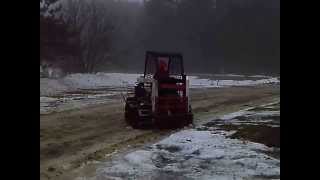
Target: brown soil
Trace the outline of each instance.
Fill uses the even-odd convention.
[[[236,130],[236,132],[230,136],[230,138],[243,139],[264,144],[267,146],[280,148],[280,127],[272,127],[264,125],[239,125],[241,126],[235,125],[224,125],[223,124],[222,129],[229,130]]]

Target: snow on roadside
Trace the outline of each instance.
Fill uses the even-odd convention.
[[[60,79],[56,79],[40,78],[40,114],[63,110],[59,106],[67,107],[72,109],[73,108],[83,107],[82,103],[89,104],[93,104],[97,101],[108,99],[107,97],[118,94],[121,92],[126,92],[128,88],[133,87],[138,77],[143,75],[141,74],[111,73],[83,74],[80,73],[76,74],[70,74]],[[199,76],[189,76],[190,84],[190,88],[205,88],[218,87],[241,86],[249,86],[270,83],[276,83],[280,82],[277,78],[267,77],[260,77],[263,79],[253,80],[215,80],[203,78],[199,78]],[[88,91],[90,90],[98,90],[101,92],[95,92],[92,96]],[[74,93],[80,89],[82,94],[77,97]],[[230,74],[225,76],[229,78],[235,76],[242,76]],[[74,97],[65,97],[70,95],[70,91]],[[83,98],[83,102],[79,100]],[[91,99],[89,103],[87,99]],[[53,97],[55,97],[54,99],[49,99]]]
[[[61,79],[54,79],[40,78],[40,94],[46,95],[51,94],[58,92],[69,91],[77,89],[97,89],[107,87],[122,87],[133,86],[139,76],[142,76],[142,74],[137,74],[115,73],[106,73],[86,74],[82,74],[78,73],[76,74],[71,74]],[[202,78],[199,78],[199,76],[189,76],[190,84],[190,88],[203,88],[218,87],[241,86],[249,86],[270,83],[277,83],[281,82],[276,78],[270,77],[260,77],[263,79],[253,80],[218,80]]]
[[[228,137],[238,131],[225,131],[218,128],[213,128],[201,129],[201,125],[191,129],[185,129],[170,135],[170,136],[156,143],[123,155],[119,154],[110,162],[105,162],[97,171],[97,180],[121,179],[121,180],[134,179],[144,180],[157,179],[192,180],[199,179],[232,180],[257,179],[280,179],[280,159],[270,156],[268,152],[272,153],[275,149],[262,144]],[[245,117],[247,122],[256,122],[261,125],[265,120],[257,117],[274,116],[280,116],[280,110],[278,110],[280,102],[274,102],[267,104],[248,108],[219,117],[217,120],[227,123],[236,120],[232,123],[242,122],[235,119],[240,116]],[[253,118],[249,117],[256,116]]]
[[[50,96],[54,95],[68,91],[74,90],[73,89],[73,88],[67,85],[63,82],[63,79],[54,79],[44,78],[40,78],[40,96]]]
[[[190,87],[193,88],[203,88],[222,87],[241,86],[251,86],[263,84],[274,83],[279,83],[280,81],[276,78],[271,78],[273,77],[256,80],[216,80],[206,79],[200,78],[196,76],[189,76],[190,83]]]
[[[265,151],[271,151],[271,149],[262,144],[250,142],[245,142],[235,139],[226,138],[226,132],[222,131],[199,131],[191,129],[180,131],[157,143],[145,149],[132,152],[116,160],[97,171],[97,180],[103,180],[115,178],[126,179],[218,179],[235,179],[252,178],[260,176],[267,177],[280,177],[280,160],[268,156],[258,152]]]
[[[87,107],[91,105],[103,104],[115,101],[110,97],[119,94],[115,92],[103,92],[100,94],[73,94],[63,97],[55,97],[57,98],[49,97],[40,97],[40,114],[48,114],[54,112],[59,112],[67,110],[83,108],[83,107]]]
[[[95,74],[73,74],[69,75],[64,78],[64,82],[69,86],[81,89],[92,89],[104,87],[125,87],[128,85],[134,85],[134,84],[139,76],[141,76],[141,74],[135,74],[115,73],[99,73]]]

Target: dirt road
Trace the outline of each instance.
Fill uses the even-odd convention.
[[[51,179],[73,179],[75,172],[80,172],[83,166],[91,166],[85,163],[108,158],[111,153],[123,151],[144,145],[158,140],[170,134],[173,131],[143,130],[135,130],[128,127],[124,121],[123,106],[120,97],[119,100],[100,105],[93,106],[77,110],[72,110],[40,116],[40,175],[42,180]],[[195,89],[191,90],[191,101],[195,118],[195,124],[199,124],[209,118],[242,109],[248,106],[252,106],[271,102],[280,97],[280,86],[274,85],[266,85],[262,86],[201,89]],[[81,172],[85,174],[90,172]]]

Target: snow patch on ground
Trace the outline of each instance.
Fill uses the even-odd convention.
[[[98,180],[105,180],[109,178],[132,179],[222,179],[237,179],[252,178],[260,176],[269,177],[280,177],[280,161],[259,152],[260,151],[270,151],[271,149],[261,144],[250,142],[245,142],[235,139],[228,139],[225,134],[218,131],[199,131],[191,129],[178,132],[144,150],[140,150],[130,153],[98,170]]]
[[[74,95],[70,97],[60,97],[56,98],[46,97],[40,97],[40,115],[43,114],[48,114],[54,112],[59,112],[67,110],[83,108],[83,107],[87,107],[91,105],[105,104],[111,102],[116,101],[111,97],[113,96],[118,94],[119,93],[114,93],[110,92],[112,93],[107,93],[90,95],[84,94]]]
[[[56,92],[68,91],[72,90],[81,89],[95,89],[107,87],[121,87],[134,86],[136,81],[139,76],[142,76],[142,74],[137,74],[115,73],[107,73],[85,74],[78,73],[76,74],[70,74],[61,79],[54,79],[40,78],[40,94],[47,95]],[[270,83],[279,83],[280,81],[276,78],[264,76],[257,80],[218,80],[203,78],[199,78],[199,76],[189,76],[190,84],[190,88],[201,88],[218,87],[241,86],[249,86]],[[231,77],[236,75],[225,75],[225,77]],[[241,76],[240,74],[235,76]]]
[[[271,77],[263,79],[255,80],[219,80],[203,79],[196,76],[189,76],[190,84],[190,88],[205,88],[222,87],[241,86],[253,86],[263,84],[279,83],[280,82],[277,78],[273,78]]]
[[[104,87],[125,87],[129,85],[133,86],[139,76],[142,76],[142,74],[134,74],[114,73],[99,73],[95,74],[73,74],[69,75],[64,78],[64,82],[70,86],[73,87],[81,89],[92,89]]]
[[[138,77],[143,75],[141,74],[111,73],[82,74],[79,73],[75,74],[70,74],[60,79],[56,79],[40,78],[40,114],[44,114],[62,110],[78,108],[93,104],[98,104],[102,102],[108,102],[111,96],[118,95],[122,92],[126,95],[126,92],[133,88]],[[199,78],[200,76],[189,76],[190,84],[190,88],[205,88],[239,86],[251,86],[270,83],[279,83],[278,78],[266,77],[261,77],[261,79],[253,80],[218,80],[203,78]],[[230,74],[224,76],[229,78],[241,76],[243,75],[236,75]],[[93,93],[88,91],[98,91]],[[77,91],[82,91],[80,95]]]
[[[97,171],[97,180],[122,179],[170,179],[174,180],[179,179],[183,180],[208,179],[220,180],[269,179],[280,179],[280,159],[269,156],[275,151],[274,147],[267,147],[266,145],[245,140],[230,138],[229,137],[238,131],[235,130],[231,131],[220,130],[217,123],[238,125],[253,123],[260,125],[270,121],[281,121],[273,119],[280,116],[280,111],[276,110],[279,106],[280,102],[272,103],[256,107],[247,108],[237,112],[231,113],[211,121],[212,127],[208,124],[202,125],[193,129],[186,129],[173,134],[157,143],[139,150],[134,151],[123,156],[119,156],[115,158],[110,162],[106,162]],[[270,120],[264,119],[270,116]],[[205,126],[209,128],[200,128]]]
[[[40,96],[50,96],[54,95],[68,91],[70,91],[75,89],[65,84],[63,79],[54,79],[44,78],[40,78]]]

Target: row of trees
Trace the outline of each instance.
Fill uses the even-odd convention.
[[[279,0],[196,0],[146,0],[142,3],[120,0],[60,0],[60,8],[54,12],[55,16],[40,16],[40,38],[41,56],[53,59],[59,57],[76,69],[81,71],[92,72],[107,69],[108,67],[140,70],[142,69],[145,50],[172,51],[178,51],[183,53],[186,61],[186,69],[190,71],[200,71],[217,72],[223,69],[227,71],[239,72],[268,71],[279,72],[280,50],[280,19]],[[39,13],[46,14],[50,8],[46,8]],[[46,0],[50,5],[58,2]],[[55,43],[60,44],[55,47]]]
[[[59,64],[59,66],[63,67],[65,71],[69,71],[71,72],[76,69],[80,69],[81,65],[75,59],[80,49],[78,41],[78,32],[73,28],[65,21],[64,22],[63,17],[61,14],[62,5],[56,0],[40,0],[40,64],[45,63],[50,63]]]
[[[138,10],[139,4],[135,3],[130,3],[113,0],[40,0],[40,61],[49,61],[53,64],[57,64],[66,71],[71,72],[93,72],[105,69],[109,65],[114,66],[124,64],[118,60],[123,58],[127,54],[129,50],[133,50],[134,35],[129,31],[137,29],[137,22],[133,19]]]
[[[146,46],[155,49],[175,50],[184,52],[187,62],[187,68],[190,71],[199,71],[218,72],[222,70],[233,72],[279,72],[280,54],[280,0],[274,0],[200,0],[150,0],[145,2],[144,15],[143,14],[146,30],[143,37]]]

